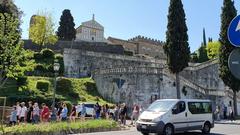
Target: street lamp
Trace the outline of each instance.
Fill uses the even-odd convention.
[[[54,76],[55,74],[54,81],[54,86],[53,97],[52,101],[53,99],[52,104],[52,111],[51,120],[55,121],[57,119],[56,115],[55,102],[56,89],[57,81],[57,77],[60,66],[60,65],[56,60],[54,63],[54,68],[53,66],[54,70]]]

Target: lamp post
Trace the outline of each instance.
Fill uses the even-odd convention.
[[[57,119],[56,115],[55,104],[55,98],[56,92],[57,78],[58,73],[60,66],[60,65],[56,60],[54,63],[54,76],[55,74],[54,81],[54,88],[53,93],[52,110],[51,120],[55,121]]]

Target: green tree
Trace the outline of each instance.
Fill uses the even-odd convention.
[[[209,59],[208,60],[207,49],[206,47],[203,43],[200,48],[198,50],[198,62],[200,63],[208,61]]]
[[[0,13],[7,13],[15,17],[19,17],[20,20],[20,17],[22,13],[22,12],[18,10],[17,6],[14,4],[13,0],[0,0]]]
[[[190,50],[188,42],[188,38],[186,20],[182,2],[181,0],[171,0],[170,3],[169,11],[168,16],[168,22],[166,36],[166,45],[164,46],[164,50],[167,55],[167,63],[169,68],[172,73],[175,73],[176,77],[177,98],[181,98],[180,89],[180,85],[179,74],[184,68],[188,66],[188,63],[190,59]]]
[[[73,27],[75,26],[74,19],[71,14],[70,10],[66,9],[62,12],[62,13],[59,24],[60,26],[58,28],[57,35],[59,39],[59,40],[63,40],[70,41],[75,39],[76,37],[76,29]]]
[[[234,6],[234,2],[231,0],[224,0],[222,9],[221,20],[221,29],[220,36],[219,40],[221,44],[220,51],[219,59],[220,61],[220,76],[224,83],[232,89],[234,94],[234,100],[233,98],[235,114],[237,115],[237,100],[236,95],[240,88],[240,80],[239,80],[232,75],[228,67],[228,59],[230,54],[235,47],[232,46],[228,39],[227,32],[229,25],[232,20],[237,14],[237,12]]]
[[[33,22],[30,27],[29,32],[29,38],[35,43],[41,46],[41,48],[47,45],[48,44],[52,44],[52,45],[56,43],[58,39],[56,35],[55,34],[54,29],[54,25],[52,17],[50,14],[42,14],[44,15],[38,14],[40,15],[35,15],[33,18]]]
[[[26,66],[26,61],[28,61],[25,56],[27,56],[23,53],[25,53],[24,49],[22,47],[23,43],[20,39],[21,35],[19,27],[19,23],[18,18],[17,18],[10,14],[4,13],[5,14],[0,13],[0,87],[2,87],[6,82],[8,78],[17,78],[15,77],[24,75],[24,72],[26,68],[22,68]]]
[[[221,44],[220,43],[219,41],[215,41],[213,42],[209,42],[207,45],[207,54],[209,59],[214,59],[219,57],[219,53]]]

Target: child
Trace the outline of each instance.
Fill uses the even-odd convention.
[[[17,107],[15,106],[13,106],[13,110],[11,111],[10,120],[9,126],[10,124],[10,126],[14,126],[16,124],[17,120]]]

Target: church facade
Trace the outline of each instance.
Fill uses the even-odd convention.
[[[104,42],[106,41],[104,37],[104,27],[95,20],[95,16],[93,14],[92,20],[87,21],[82,23],[76,30],[76,41],[80,41],[95,42]]]

